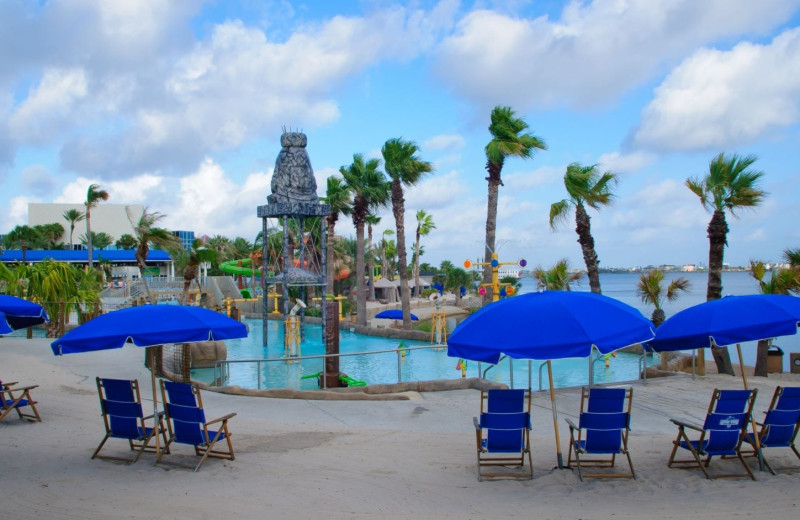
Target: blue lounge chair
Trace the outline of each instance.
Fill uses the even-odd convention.
[[[798,469],[797,466],[789,467],[773,468],[763,455],[763,449],[768,448],[790,448],[799,460],[800,453],[794,444],[800,428],[800,387],[782,387],[778,386],[775,390],[771,403],[762,423],[757,423],[760,427],[759,433],[760,459],[772,474],[776,474],[776,470]],[[746,434],[744,440],[754,448],[746,453],[752,456],[756,455],[755,442],[751,434]]]
[[[104,437],[92,455],[91,459],[97,458],[107,460],[119,461],[131,464],[137,461],[144,452],[155,453],[155,447],[150,447],[149,444],[153,439],[159,429],[166,443],[166,436],[161,413],[153,427],[147,427],[146,421],[154,419],[154,415],[144,416],[138,380],[123,380],[97,377],[96,380],[100,402],[101,411],[106,432]],[[99,454],[109,438],[123,439],[128,442],[130,450],[136,452],[133,457],[123,457]],[[158,423],[158,430],[155,427]]]
[[[698,425],[675,419],[670,420],[679,427],[668,465],[670,467],[700,467],[707,479],[748,476],[753,480],[757,480],[743,458],[742,447],[751,418],[753,406],[758,390],[723,390],[715,389],[702,427]],[[737,457],[747,472],[743,474],[720,474],[712,476],[707,469],[713,456],[728,457]],[[679,448],[691,452],[692,459],[675,460]],[[697,440],[690,440],[687,434],[687,428],[701,433]],[[705,457],[704,462],[700,457]]]
[[[583,388],[582,390],[579,421],[577,426],[570,418],[566,419],[570,429],[570,445],[568,455],[568,466],[572,465],[573,455],[577,466],[579,478],[588,477],[615,477],[636,478],[627,443],[630,429],[630,418],[632,399],[632,388]],[[602,472],[594,473],[584,473],[583,468],[613,468],[617,454],[625,454],[631,471],[623,473]]]
[[[531,404],[529,391],[509,389],[494,389],[481,393],[481,403],[480,418],[474,416],[473,420],[476,432],[478,471],[478,480],[485,478],[533,478],[533,471],[530,447],[530,433],[531,427],[530,410]],[[519,468],[520,472],[501,471],[487,473],[482,470],[488,467]],[[528,469],[524,469],[526,456],[528,460]]]
[[[165,408],[169,433],[168,446],[173,442],[191,445],[195,450],[195,454],[202,457],[195,467],[170,462],[171,464],[197,471],[207,458],[217,458],[231,460],[235,459],[227,423],[237,413],[231,413],[217,419],[206,421],[200,390],[196,385],[160,380],[161,391]],[[227,450],[215,449],[219,442],[222,446],[223,442],[227,444]],[[209,425],[218,424],[218,430],[209,430]],[[160,454],[156,462],[161,462],[162,454]]]
[[[41,422],[41,418],[36,407],[37,402],[31,398],[30,391],[38,387],[38,385],[27,386],[23,387],[17,387],[17,382],[4,383],[0,380],[0,421],[6,418],[12,411],[16,411],[20,419],[32,422]],[[29,408],[32,414],[25,411]]]

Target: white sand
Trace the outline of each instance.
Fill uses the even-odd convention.
[[[477,414],[479,392],[471,390],[417,394],[407,401],[374,402],[285,400],[203,393],[209,416],[238,412],[230,424],[237,457],[235,461],[208,460],[198,473],[152,465],[155,456],[146,454],[133,466],[88,459],[103,434],[94,376],[139,378],[146,399],[150,399],[149,374],[143,367],[143,350],[132,347],[111,351],[54,357],[47,341],[0,338],[0,377],[40,386],[34,392],[43,423],[25,423],[13,415],[0,423],[0,518],[189,518],[193,519],[232,518],[540,518],[544,519],[649,518],[740,518],[796,519],[800,517],[800,473],[774,475],[756,470],[757,482],[745,478],[707,481],[698,470],[670,469],[665,466],[676,430],[667,418],[673,416],[702,420],[713,388],[741,388],[741,380],[730,376],[678,377],[635,383],[630,447],[638,478],[579,481],[576,472],[553,469],[556,461],[552,419],[547,393],[535,394],[533,445],[534,473],[533,481],[477,481],[472,416]],[[800,376],[787,374],[749,380],[760,392],[756,406],[760,418],[777,384],[800,386]],[[564,417],[575,417],[578,409],[578,388],[557,391],[561,442],[566,462],[568,434]],[[795,463],[784,450],[767,453],[778,466]],[[711,469],[741,470],[736,460],[713,461]],[[194,459],[190,447],[178,445],[173,456],[185,461]],[[110,452],[127,453],[122,441],[110,440]]]

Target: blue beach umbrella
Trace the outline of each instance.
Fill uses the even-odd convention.
[[[375,318],[380,319],[395,319],[402,320],[403,318],[402,310],[398,309],[389,309],[376,314]],[[420,319],[411,312],[410,317],[411,321],[417,321]]]
[[[497,364],[503,354],[511,358],[547,360],[557,450],[558,468],[563,467],[557,421],[557,415],[550,360],[574,357],[589,357],[594,347],[603,355],[623,347],[644,342],[653,338],[652,323],[636,309],[615,299],[588,292],[546,291],[525,294],[492,303],[473,314],[458,325],[448,340],[448,355],[475,361]]]
[[[659,326],[654,339],[648,342],[648,346],[657,352],[708,348],[712,346],[726,346],[736,344],[739,352],[740,364],[743,366],[739,344],[746,341],[754,341],[788,335],[796,334],[800,315],[800,298],[786,295],[770,294],[754,294],[741,296],[727,296],[720,299],[705,302],[683,310],[670,317]],[[747,386],[746,375],[741,371],[745,386]]]
[[[49,322],[49,318],[43,307],[38,304],[15,296],[7,295],[0,295],[0,334],[10,334],[13,330],[25,328],[44,323]]]
[[[101,315],[72,330],[50,344],[55,355],[78,353],[121,348],[128,343],[138,347],[149,347],[172,343],[189,343],[203,341],[234,339],[248,336],[245,325],[222,314],[200,307],[173,305],[144,305],[115,311]],[[154,369],[154,350],[148,349],[149,363],[152,376],[152,385],[154,413],[157,418],[157,402],[156,379]],[[159,450],[159,436],[156,435],[156,449]]]

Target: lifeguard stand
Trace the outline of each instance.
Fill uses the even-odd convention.
[[[306,151],[307,139],[305,134],[298,132],[284,132],[281,137],[281,150],[277,158],[271,183],[271,194],[267,198],[267,204],[257,208],[257,216],[262,219],[263,241],[263,272],[261,277],[263,294],[282,293],[282,311],[285,324],[288,320],[290,312],[290,287],[300,287],[300,301],[305,301],[307,288],[320,286],[322,295],[322,321],[326,322],[325,292],[327,267],[326,262],[326,223],[324,217],[330,214],[330,206],[319,202],[316,183],[310,161]],[[263,346],[268,345],[268,299],[263,298]],[[299,331],[300,341],[304,341],[304,310],[299,310]],[[285,327],[285,341],[291,332]]]

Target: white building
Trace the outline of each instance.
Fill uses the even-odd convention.
[[[126,205],[101,202],[91,210],[91,230],[95,233],[107,233],[116,241],[124,234],[135,235],[131,220],[136,224],[144,211],[144,207],[138,204]],[[28,203],[28,225],[32,226],[58,223],[64,226],[65,232],[60,242],[68,244],[70,240],[70,222],[63,217],[64,213],[73,208],[85,214],[86,209],[85,204]],[[86,221],[76,222],[73,237],[73,244],[81,244],[80,237],[86,234]]]

